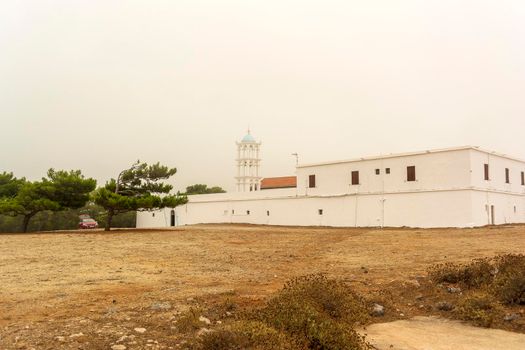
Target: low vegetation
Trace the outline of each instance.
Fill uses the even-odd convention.
[[[477,259],[467,264],[442,264],[432,267],[428,273],[434,283],[447,285],[454,284],[463,292],[459,294],[457,304],[453,311],[454,315],[460,319],[470,321],[478,326],[491,327],[496,320],[501,320],[505,318],[505,313],[513,308],[525,304],[525,255],[519,254],[508,254],[497,256],[493,258]],[[507,317],[512,318],[512,314],[507,313]]]
[[[348,286],[339,280],[329,279],[323,275],[316,274],[296,278],[286,283],[285,287],[278,293],[267,301],[263,307],[243,312],[235,321],[224,325],[216,330],[205,333],[195,342],[189,345],[189,349],[215,350],[238,349],[353,349],[358,350],[371,348],[364,338],[355,331],[356,326],[366,324],[369,320],[367,303]]]

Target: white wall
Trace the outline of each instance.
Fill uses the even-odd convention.
[[[242,223],[275,225],[362,227],[375,227],[382,226],[399,227],[403,226],[416,227],[474,227],[471,202],[471,191],[443,191],[438,192],[404,193],[385,195],[352,195],[325,197],[286,197],[269,199],[209,201],[205,202],[192,202],[176,208],[178,225],[205,223]],[[165,209],[165,214],[156,212],[155,218],[149,213],[139,213],[137,223],[138,227],[166,227],[164,218],[169,218],[169,209]],[[319,209],[323,209],[323,214],[319,216]]]

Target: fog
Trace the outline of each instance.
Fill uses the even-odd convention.
[[[81,169],[85,175],[96,178],[100,185],[137,160],[159,162],[179,169],[171,181],[177,190],[198,182],[234,190],[236,144],[250,127],[253,136],[262,142],[262,176],[294,175],[295,158],[290,154],[297,152],[302,163],[467,145],[474,145],[525,159],[525,1],[368,0],[364,1],[296,1],[288,0],[242,1],[107,1],[36,0],[32,1],[4,1],[0,7],[0,170],[33,179],[41,178],[50,166],[59,169]]]

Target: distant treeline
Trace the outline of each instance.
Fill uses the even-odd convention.
[[[135,227],[136,212],[162,209],[166,207],[173,208],[188,202],[187,195],[209,193],[224,193],[223,189],[217,186],[208,188],[206,184],[197,184],[187,187],[187,193],[170,193],[173,186],[163,181],[177,173],[177,168],[170,168],[159,163],[149,164],[138,161],[129,168],[122,170],[115,179],[111,178],[104,186],[96,188],[96,179],[84,177],[79,169],[69,171],[48,169],[47,176],[35,181],[15,177],[12,172],[0,172],[0,232],[15,232],[65,230],[78,228],[80,216],[84,214],[96,220],[99,226],[109,231],[111,227]]]
[[[79,215],[86,214],[96,220],[101,228],[105,226],[107,219],[107,213],[103,207],[93,204],[89,204],[79,209],[73,209],[55,212],[51,211],[43,211],[36,214],[29,223],[27,232],[61,230],[68,230],[77,229],[80,220]],[[21,232],[22,228],[23,216],[14,216],[0,215],[0,232],[4,233],[9,232]],[[127,212],[115,215],[112,220],[112,227],[123,228],[132,228],[136,226],[136,211]]]

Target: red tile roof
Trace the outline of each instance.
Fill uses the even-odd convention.
[[[261,190],[267,189],[288,188],[295,188],[297,185],[297,180],[296,176],[288,176],[286,177],[281,177],[263,178],[261,182]]]

